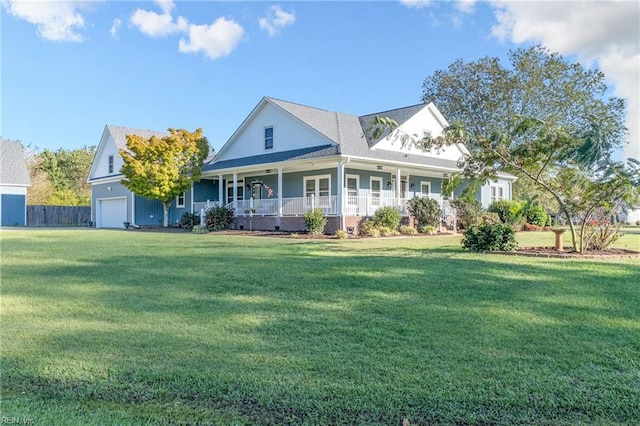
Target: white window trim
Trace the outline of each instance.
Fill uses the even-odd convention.
[[[108,155],[107,166],[108,170],[108,174],[113,174],[115,169],[115,162],[114,155]]]
[[[372,200],[374,199],[374,198],[378,200],[378,204],[373,204],[375,205],[379,205],[384,196],[384,179],[381,177],[377,177],[371,176],[370,178],[370,182],[369,193]],[[379,196],[375,197],[374,196],[373,191],[373,187],[372,182],[373,182],[377,180],[380,184],[380,189]]]
[[[265,151],[270,151],[274,149],[274,143],[275,135],[274,126],[270,125],[272,126],[265,126],[263,130],[263,147]],[[267,129],[271,129],[272,133],[271,140],[271,147],[267,149],[266,143],[267,139],[266,134]]]
[[[309,180],[313,180],[316,182],[315,191],[315,196],[318,197],[319,195],[319,180],[322,179],[328,178],[329,190],[329,195],[328,193],[329,198],[332,194],[331,193],[331,177],[330,173],[325,175],[320,175],[304,176],[303,179],[303,197],[306,197],[306,182]]]
[[[186,192],[181,193],[183,194],[177,196],[176,199],[176,208],[185,208],[186,202]],[[182,203],[180,203],[180,199],[182,196]]]
[[[356,174],[346,174],[345,179],[345,193],[347,197],[347,203],[350,205],[357,205],[358,203],[357,197],[360,195],[360,176]],[[356,196],[355,194],[356,199],[354,200],[351,199],[349,194],[348,181],[350,179],[355,179],[356,181]]]
[[[506,196],[505,185],[501,184],[491,184],[489,190],[489,198],[490,203],[497,201],[505,200]],[[501,189],[502,191],[502,196],[498,198],[497,189]],[[492,193],[494,188],[496,189],[496,197],[494,197]]]
[[[420,192],[422,197],[426,196],[425,195],[429,198],[432,198],[431,183],[430,181],[421,181],[420,184]],[[422,193],[422,189],[425,185],[428,186],[429,190],[427,194]]]

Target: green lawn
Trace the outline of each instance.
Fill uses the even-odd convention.
[[[94,230],[1,230],[1,417],[40,425],[213,424],[369,424],[400,425],[405,417],[412,424],[633,424],[640,419],[640,266],[638,260],[573,260],[478,254],[461,251],[458,236],[339,241]],[[553,233],[518,235],[527,244],[553,245]],[[640,234],[623,236],[618,247],[640,248]]]

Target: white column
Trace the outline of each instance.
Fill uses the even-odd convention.
[[[237,205],[238,207],[237,200],[238,196],[237,185],[238,184],[237,179],[237,173],[233,173],[233,206],[234,210],[237,210]]]
[[[402,207],[400,206],[401,188],[401,169],[397,167],[395,183],[396,185],[396,206],[398,207]]]
[[[276,220],[278,227],[280,224],[280,218],[282,217],[283,201],[282,197],[283,179],[283,171],[282,167],[280,167],[276,170],[278,170],[277,185],[278,205],[278,209],[277,220]]]
[[[345,219],[343,206],[344,206],[343,200],[344,180],[344,162],[339,160],[337,170],[337,212],[340,218],[340,229],[343,230],[345,229]]]
[[[225,189],[223,185],[224,181],[223,180],[223,175],[218,175],[219,183],[219,203],[221,206],[224,205],[224,199]]]

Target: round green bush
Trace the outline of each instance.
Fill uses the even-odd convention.
[[[511,225],[503,224],[486,224],[473,226],[465,231],[462,241],[463,248],[475,251],[514,251],[517,247],[517,243],[515,237],[515,231]]]
[[[373,220],[374,224],[378,227],[386,227],[396,231],[399,226],[401,219],[401,214],[399,210],[395,207],[389,206],[385,206],[377,209],[373,216]]]
[[[317,235],[323,233],[327,220],[324,214],[324,211],[320,208],[316,208],[307,211],[304,213],[304,217],[307,230],[310,234]]]

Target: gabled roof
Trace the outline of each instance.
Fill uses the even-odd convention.
[[[370,126],[373,119],[377,116],[389,118],[395,120],[398,124],[398,126],[402,126],[405,122],[427,106],[425,103],[381,112],[380,112],[359,117],[359,121],[363,132]],[[371,147],[381,140],[388,136],[388,132],[381,134],[378,138],[374,139],[371,137],[370,132],[366,132],[365,136],[368,146]]]
[[[19,141],[0,140],[0,184],[12,186],[31,186],[30,177],[26,165],[23,146]]]
[[[115,141],[118,149],[126,149],[127,140],[126,139],[126,135],[137,135],[142,137],[146,139],[152,137],[150,136],[155,136],[159,138],[165,137],[171,135],[165,131],[157,131],[145,129],[139,129],[127,127],[111,125],[107,125],[106,130],[111,134]]]
[[[335,155],[350,156],[379,160],[450,169],[457,169],[457,161],[387,150],[370,149],[387,135],[381,137],[374,140],[365,136],[365,129],[370,126],[370,120],[377,116],[382,116],[392,118],[401,126],[412,117],[425,108],[429,108],[444,127],[448,124],[433,104],[421,104],[360,116],[339,112],[335,112],[268,97],[264,97],[245,119],[219,153],[223,153],[225,149],[235,138],[254,118],[262,106],[268,103],[279,108],[314,131],[324,136],[329,144],[335,144],[333,149],[329,149],[330,145],[219,161],[214,158],[203,170],[209,171],[226,169],[232,167],[238,167],[279,162],[300,159],[326,157]]]

